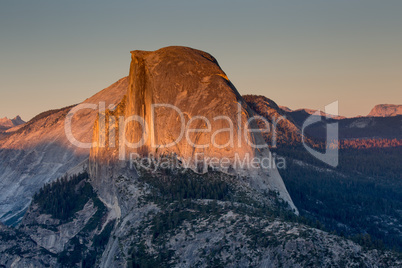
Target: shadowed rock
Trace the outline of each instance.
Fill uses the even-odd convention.
[[[8,224],[17,223],[22,217],[24,212],[28,206],[33,195],[43,184],[58,178],[88,158],[90,152],[89,148],[81,148],[74,145],[66,135],[65,126],[65,120],[68,113],[75,105],[61,109],[48,111],[40,114],[6,137],[0,140],[0,220]],[[98,113],[97,109],[90,109],[86,108],[78,111],[72,118],[71,131],[74,139],[83,143],[90,143],[92,139],[92,127]],[[124,78],[84,101],[83,104],[91,104],[97,106],[104,101],[106,106],[119,104],[126,91],[128,78]],[[83,171],[81,167],[77,172]]]

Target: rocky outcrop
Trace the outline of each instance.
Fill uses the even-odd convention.
[[[393,116],[402,115],[402,105],[386,104],[379,104],[381,105],[376,105],[370,112],[367,116],[370,117],[389,117]]]
[[[97,211],[92,200],[89,200],[86,204],[83,209],[77,212],[73,220],[69,222],[65,223],[51,217],[51,215],[45,214],[40,211],[37,204],[32,205],[22,221],[20,230],[30,235],[31,239],[35,241],[40,246],[53,253],[61,253],[64,249],[67,243],[82,230]]]
[[[129,84],[125,100],[114,110],[109,110],[95,122],[93,134],[95,147],[91,149],[90,164],[90,172],[103,199],[111,205],[116,201],[110,178],[120,176],[134,156],[142,157],[174,155],[192,169],[202,173],[207,171],[208,166],[212,166],[209,160],[214,159],[218,161],[224,160],[225,164],[215,162],[214,169],[248,178],[250,185],[262,191],[277,191],[283,200],[289,203],[291,208],[296,209],[274,164],[267,168],[267,162],[253,166],[247,159],[272,159],[268,148],[260,133],[247,130],[257,130],[256,121],[250,119],[254,115],[236,89],[219,66],[215,58],[205,52],[185,47],[168,47],[153,52],[141,51],[133,51],[129,77]]]
[[[49,266],[53,267],[56,263],[56,258],[49,252],[39,246],[25,233],[15,229],[5,226],[0,222],[0,267],[11,267],[15,268],[36,267],[42,267]]]

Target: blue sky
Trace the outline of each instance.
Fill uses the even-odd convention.
[[[340,114],[351,116],[367,114],[375,104],[386,103],[402,104],[402,1],[339,0],[335,1],[142,1],[50,1],[46,0],[26,1],[8,1],[0,0],[0,117],[12,117],[19,114],[26,120],[45,110],[63,107],[80,102],[128,74],[130,59],[129,51],[138,49],[152,50],[171,45],[184,45],[207,51],[216,57],[223,69],[241,94],[258,94],[267,96],[279,104],[294,108],[321,108],[334,101],[339,100]]]

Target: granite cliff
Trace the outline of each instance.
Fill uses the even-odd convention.
[[[270,167],[266,164],[249,165],[247,159],[267,160],[272,158],[264,140],[253,118],[254,114],[225,74],[214,57],[205,52],[185,47],[168,47],[153,52],[143,51],[132,51],[128,90],[124,99],[114,110],[107,110],[104,116],[99,116],[94,126],[93,141],[96,146],[91,149],[90,162],[90,173],[94,180],[94,184],[104,200],[112,206],[116,205],[111,178],[124,174],[134,155],[138,157],[173,155],[196,171],[202,173],[207,172],[208,167],[227,173],[234,174],[246,179],[252,187],[261,191],[276,191],[282,199],[289,203],[290,207],[297,211],[274,164]],[[214,166],[208,161],[212,158],[220,163]],[[219,162],[224,159],[225,165]],[[136,118],[144,121],[131,120]],[[240,165],[246,161],[245,165]]]

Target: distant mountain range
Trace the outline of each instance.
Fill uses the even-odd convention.
[[[366,117],[390,117],[395,116],[402,115],[402,105],[390,104],[379,104],[374,107]],[[288,113],[302,113],[313,114],[317,112],[317,110],[305,108],[303,108],[295,110],[290,109],[289,107],[278,105],[279,108]],[[331,117],[334,119],[345,119],[348,117],[337,115],[330,115],[325,113],[321,111],[319,111],[322,117],[323,116]],[[363,116],[356,116],[359,117],[365,117]]]
[[[1,139],[7,136],[11,133],[17,130],[23,126],[26,122],[22,120],[20,116],[16,116],[16,117],[12,119],[8,119],[7,117],[1,118],[0,119],[0,139]]]
[[[5,131],[9,129],[26,123],[24,120],[22,120],[20,116],[16,116],[16,117],[12,119],[8,119],[7,117],[1,118],[0,119],[0,132],[3,131]]]
[[[338,123],[339,129],[339,139],[341,142],[341,146],[366,147],[391,147],[397,145],[402,145],[402,115],[398,115],[401,105],[377,105],[367,117],[358,117],[348,118],[341,116],[332,116],[320,111],[320,121],[314,124],[307,126],[304,131],[306,140],[316,143],[322,143],[326,137],[326,128],[327,124]],[[276,126],[277,136],[276,142],[280,145],[293,145],[301,142],[301,134],[304,122],[310,117],[315,116],[316,110],[308,109],[304,109],[292,110],[287,107],[277,105],[275,102],[263,96],[247,95],[244,98],[248,104],[257,114],[266,118],[269,120],[274,117],[282,116],[287,119],[280,120]],[[272,133],[266,140],[269,144],[272,137]],[[371,140],[370,144],[367,144],[367,140]]]
[[[343,119],[347,118],[345,116],[335,115],[328,114],[324,112],[312,109],[302,108],[304,109],[290,110],[288,107],[286,111],[287,113],[295,115],[299,113],[303,113],[307,114],[312,115],[318,112],[319,112],[320,116],[323,116],[328,118],[337,119]]]

